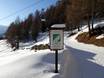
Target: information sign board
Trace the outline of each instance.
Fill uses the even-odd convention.
[[[58,50],[63,49],[64,41],[64,34],[63,30],[50,30],[50,49],[54,50]]]

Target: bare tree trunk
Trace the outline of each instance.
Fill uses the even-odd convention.
[[[94,28],[93,26],[94,22],[94,16],[92,11],[92,18],[91,19],[92,23],[91,21],[92,25],[91,23],[92,27],[92,32]]]
[[[78,26],[78,31],[80,31],[80,26]]]
[[[91,15],[92,15],[91,19],[92,23],[92,33],[94,28],[93,26],[94,22],[94,11],[95,5],[95,1],[92,0],[92,4],[90,5],[92,5],[91,9],[92,7]]]
[[[90,19],[88,14],[88,24],[89,36],[91,36],[91,32],[90,23]]]

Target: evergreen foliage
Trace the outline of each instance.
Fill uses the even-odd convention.
[[[93,28],[93,24],[91,28],[90,23],[91,19],[93,23],[93,19],[96,19],[104,17],[104,1],[102,0],[58,0],[56,4],[57,5],[52,5],[45,10],[43,9],[40,11],[36,10],[36,11],[33,15],[32,13],[24,20],[23,21],[19,19],[19,17],[17,17],[17,18],[14,22],[13,21],[10,25],[6,33],[6,37],[8,41],[9,42],[13,41],[13,39],[14,41],[17,35],[19,39],[19,41],[26,41],[31,39],[37,41],[37,37],[39,32],[44,32],[50,29],[50,26],[54,24],[58,24],[65,23],[66,25],[66,29],[68,30],[72,30],[76,28],[78,28],[78,30],[80,30],[80,26],[83,21],[89,22],[88,23],[89,33]],[[40,20],[42,19],[46,19],[44,21]]]

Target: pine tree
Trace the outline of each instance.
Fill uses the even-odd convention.
[[[33,19],[33,22],[31,28],[31,32],[32,38],[36,41],[37,41],[37,37],[40,31],[41,27],[41,23],[40,12],[37,10],[36,9],[35,16]]]

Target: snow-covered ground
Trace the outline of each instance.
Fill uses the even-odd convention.
[[[50,49],[44,50],[39,50],[36,52],[33,50],[31,50],[31,47],[35,45],[42,44],[48,44],[49,42],[49,38],[47,33],[41,33],[37,43],[35,42],[21,43],[20,49],[15,51],[12,51],[12,50],[8,44],[7,45],[6,40],[1,40],[0,43],[0,78],[104,78],[104,47],[99,47],[94,45],[88,44],[80,43],[75,39],[78,34],[83,32],[87,31],[86,27],[83,27],[84,30],[70,37],[68,37],[68,32],[65,32],[65,49],[61,51],[59,51],[59,68],[60,70],[58,74],[54,73],[54,52],[49,50]],[[99,38],[101,38],[100,36]]]
[[[83,27],[84,30],[70,37],[69,38],[65,37],[65,43],[66,51],[64,51],[63,56],[63,61],[65,61],[61,64],[60,77],[61,78],[104,78],[104,47],[99,47],[92,44],[88,44],[80,43],[76,40],[77,35],[84,32],[88,31],[89,30],[85,27]],[[98,39],[103,38],[104,36],[102,35],[101,35],[96,38]]]
[[[9,49],[11,48],[7,45],[6,40],[1,40],[0,43],[0,78],[51,78],[55,75],[57,75],[54,72],[54,52],[47,49],[48,50],[42,50],[35,52],[34,50],[26,49],[22,50],[20,47],[20,50],[12,51],[12,49]],[[44,43],[45,43],[45,41],[43,41]],[[46,44],[47,42],[46,40]],[[30,45],[29,46],[30,48]]]
[[[104,34],[102,34],[98,36],[97,35],[96,39],[100,39],[104,38]]]
[[[75,35],[69,38],[65,39],[65,45],[68,52],[64,53],[64,55],[67,55],[63,57],[66,59],[63,60],[68,60],[63,64],[66,64],[67,64],[66,66],[64,65],[63,66],[61,71],[68,72],[64,74],[65,73],[60,73],[62,74],[61,78],[70,78],[71,75],[71,78],[104,78],[104,47],[99,47],[94,45],[90,45],[82,43],[77,42],[77,40],[75,40],[75,38],[78,34]],[[74,61],[71,60],[71,63],[70,60],[71,59],[73,59],[74,58]],[[68,73],[69,70],[72,74]],[[69,57],[68,58],[68,59],[67,58],[64,57]],[[76,64],[77,66],[77,67],[75,66]],[[69,59],[69,64],[68,62]],[[72,56],[73,58],[71,58]]]

